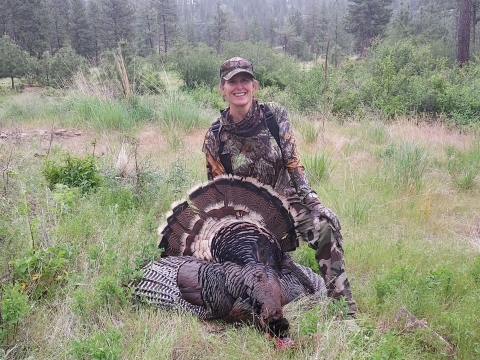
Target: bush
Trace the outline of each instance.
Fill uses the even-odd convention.
[[[198,87],[206,86],[212,88],[218,86],[220,81],[219,76],[219,67],[221,63],[220,57],[214,53],[212,49],[204,45],[201,45],[196,48],[185,44],[179,44],[172,50],[171,55],[175,64],[175,68],[183,81],[186,88],[190,89],[194,89]]]
[[[94,156],[90,155],[83,159],[72,156],[67,152],[60,164],[53,160],[46,160],[42,172],[46,179],[49,187],[52,191],[54,189],[56,184],[62,184],[71,187],[78,187],[82,193],[86,193],[99,187],[101,183],[101,177],[96,165]]]
[[[291,83],[288,89],[291,93],[295,107],[301,110],[318,109],[322,102],[322,97],[324,93],[324,69],[319,65],[312,66],[312,68],[301,73],[298,80]]]
[[[33,249],[30,251],[27,257],[13,261],[12,263],[14,270],[14,279],[21,284],[31,298],[36,300],[52,292],[56,287],[56,285],[62,282],[66,273],[65,269],[68,263],[69,254],[63,248],[52,247],[45,250]]]
[[[30,312],[30,306],[26,292],[22,291],[19,283],[14,285],[2,285],[0,288],[0,343],[4,346],[8,345],[14,338],[18,329],[18,323]]]
[[[50,70],[50,81],[46,84],[59,87],[65,87],[70,85],[74,76],[78,71],[86,70],[86,64],[85,59],[76,53],[75,50],[68,46],[60,49],[51,59],[51,61],[48,67]]]

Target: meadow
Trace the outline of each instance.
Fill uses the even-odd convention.
[[[385,117],[362,108],[348,115],[321,111],[290,110],[290,117],[310,181],[323,203],[335,210],[342,223],[347,270],[359,311],[356,328],[350,328],[344,320],[345,304],[305,299],[286,308],[295,349],[279,350],[262,334],[250,327],[200,321],[187,314],[166,312],[130,302],[127,282],[138,275],[137,268],[144,260],[158,256],[156,232],[172,202],[183,197],[193,185],[206,180],[202,149],[203,135],[218,113],[196,95],[181,90],[174,84],[159,95],[138,96],[126,101],[85,91],[41,89],[0,95],[0,342],[0,359],[407,359],[480,359],[480,176],[480,130],[474,126],[460,128],[420,116]],[[317,270],[312,251],[305,244],[292,254],[296,260]],[[414,323],[404,319],[402,307],[421,321]]]

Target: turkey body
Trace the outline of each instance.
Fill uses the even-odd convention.
[[[132,283],[136,297],[160,307],[170,309],[185,309],[204,319],[222,319],[228,322],[249,322],[275,335],[281,335],[288,330],[288,321],[283,314],[283,306],[300,297],[312,294],[325,295],[326,291],[323,279],[309,268],[296,263],[291,259],[290,255],[282,250],[282,243],[296,241],[292,234],[295,224],[295,214],[291,212],[286,201],[270,189],[249,180],[228,176],[198,187],[190,193],[191,204],[184,202],[174,205],[165,225],[159,229],[161,247],[165,249],[164,257],[157,261],[152,261],[143,266],[143,276]]]

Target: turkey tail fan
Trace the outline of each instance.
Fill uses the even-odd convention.
[[[203,224],[203,219],[198,215],[198,211],[194,208],[190,206],[186,199],[172,204],[172,210],[167,213],[167,221],[158,228],[159,242],[158,247],[165,250],[162,256],[174,256],[191,255],[191,254],[188,244],[192,242],[192,238]]]
[[[211,260],[209,249],[212,239],[221,228],[238,221],[249,222],[258,226],[272,233],[279,243],[283,251],[292,251],[299,245],[295,231],[297,212],[290,204],[285,197],[275,192],[272,187],[264,185],[251,178],[244,178],[232,175],[221,175],[210,181],[194,187],[189,193],[188,201],[184,200],[172,205],[172,210],[167,216],[167,222],[159,228],[159,247],[164,248],[163,256],[197,255],[201,253],[200,259]]]

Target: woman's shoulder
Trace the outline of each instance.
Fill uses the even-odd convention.
[[[206,136],[215,136],[218,132],[223,121],[224,116],[224,112],[222,111],[220,114],[220,116],[212,122],[207,130]]]
[[[261,103],[268,108],[275,116],[277,120],[277,123],[282,123],[280,122],[288,121],[288,114],[286,108],[282,105],[278,103],[274,102],[263,102],[265,103]]]
[[[262,105],[267,107],[271,110],[274,111],[281,110],[285,110],[285,107],[282,105],[278,103],[274,102],[263,102]]]

